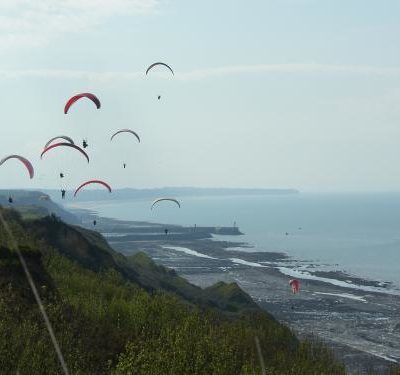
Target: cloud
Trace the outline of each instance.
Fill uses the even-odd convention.
[[[400,67],[380,67],[364,65],[341,65],[319,64],[315,63],[305,64],[270,64],[248,65],[230,65],[219,67],[192,70],[185,72],[175,72],[175,79],[182,81],[200,80],[204,79],[247,74],[326,74],[324,75],[342,74],[390,77],[400,77]],[[40,69],[38,70],[0,70],[0,79],[38,78],[61,79],[69,80],[72,79],[82,79],[98,81],[133,80],[145,77],[144,71],[103,71],[105,72],[74,70]],[[154,72],[152,75],[164,79],[169,79],[171,75]]]
[[[194,70],[190,72],[182,73],[177,75],[180,79],[185,80],[199,79],[231,75],[265,73],[278,73],[295,74],[299,73],[312,74],[351,74],[374,75],[386,75],[391,76],[396,75],[400,75],[400,67],[377,67],[365,65],[340,65],[311,63],[295,63],[291,64],[265,64],[243,65],[230,65],[219,67],[204,69]]]
[[[25,47],[34,47],[45,45],[51,40],[63,33],[79,32],[90,30],[108,18],[116,16],[121,16],[150,13],[158,4],[158,0],[0,0],[0,45],[2,49]]]
[[[0,79],[13,79],[36,78],[44,78],[53,79],[72,80],[76,79],[80,80],[84,79],[94,81],[102,81],[125,80],[132,80],[145,76],[144,72],[103,72],[73,70],[51,69],[36,69],[32,70],[0,70]]]

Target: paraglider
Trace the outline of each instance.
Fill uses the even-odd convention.
[[[117,131],[111,136],[110,141],[112,141],[116,135],[123,133],[129,133],[135,136],[139,143],[140,143],[140,138],[138,134],[134,131],[126,128],[127,129],[122,129]],[[126,164],[124,161],[123,166],[124,170],[126,168]]]
[[[8,160],[14,158],[22,162],[27,169],[30,177],[32,179],[34,176],[34,169],[32,165],[29,161],[29,160],[21,156],[17,155],[10,155],[8,156],[3,158],[0,162],[0,166]]]
[[[80,190],[84,187],[90,184],[99,184],[107,188],[110,193],[112,192],[111,186],[106,183],[106,182],[99,180],[90,180],[83,183],[75,190],[74,197],[75,197]]]
[[[73,139],[69,137],[64,135],[60,135],[52,138],[45,144],[44,149],[45,149],[54,141],[60,139],[62,139],[68,142],[69,143],[74,144],[74,143]]]
[[[122,129],[116,132],[112,135],[110,140],[112,141],[115,136],[121,133],[129,133],[134,135],[140,144],[140,138],[138,134],[134,131],[130,129]]]
[[[157,204],[162,201],[170,201],[176,203],[180,209],[181,206],[178,200],[173,198],[159,198],[152,202],[151,209],[153,209],[153,207]]]
[[[146,73],[147,76],[149,72],[149,71],[153,69],[154,67],[158,66],[162,66],[166,67],[174,76],[174,71],[172,69],[168,64],[161,62],[157,62],[152,64],[147,68]],[[161,99],[161,95],[158,95],[157,98],[159,100]]]
[[[66,143],[55,143],[57,144],[53,144],[44,149],[41,154],[41,159],[45,153],[54,148],[61,147],[68,147],[73,148],[80,152],[86,158],[88,163],[89,163],[89,157],[83,149],[82,149],[78,146],[74,144]]]
[[[93,102],[96,106],[98,110],[101,106],[100,100],[93,94],[91,93],[80,93],[70,98],[67,102],[64,109],[64,113],[67,114],[70,108],[74,103],[82,98],[87,98]]]
[[[289,282],[290,287],[291,286],[293,294],[295,294],[299,293],[300,289],[300,284],[299,280],[295,279],[291,279]]]
[[[146,73],[147,76],[149,72],[149,71],[155,67],[156,66],[160,66],[158,65],[164,66],[170,70],[173,75],[174,75],[174,71],[172,69],[168,64],[161,62],[157,62],[152,64],[147,68]]]

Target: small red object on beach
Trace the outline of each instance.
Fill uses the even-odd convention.
[[[290,287],[291,285],[292,291],[295,294],[299,292],[300,288],[300,284],[299,280],[295,279],[291,279],[289,282]]]

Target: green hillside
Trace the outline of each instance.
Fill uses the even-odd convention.
[[[259,309],[249,296],[235,284],[219,283],[204,290],[192,285],[172,271],[157,265],[143,253],[127,258],[114,252],[99,234],[63,223],[54,216],[24,220],[14,210],[0,208],[0,212],[5,218],[17,240],[43,301],[71,374],[262,374],[255,341],[258,337],[268,374],[345,374],[344,368],[334,360],[331,352],[316,342],[300,342],[290,330]],[[1,225],[0,230],[0,370],[4,374],[54,374],[59,374],[61,370],[47,331],[15,252],[11,250],[10,240]]]
[[[7,207],[11,207],[17,210],[24,218],[31,219],[42,217],[52,214],[56,215],[66,222],[72,224],[78,224],[79,222],[78,218],[64,209],[53,201],[48,194],[46,194],[40,191],[20,190],[8,190],[0,189],[0,206]],[[10,196],[13,201],[10,205],[9,200]]]

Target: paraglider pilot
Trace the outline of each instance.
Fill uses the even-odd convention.
[[[159,95],[158,98],[159,101],[161,99],[161,95]]]
[[[96,226],[97,222],[96,220],[93,220],[93,225]]]
[[[13,203],[13,198],[10,196],[9,195],[8,201],[9,203]]]
[[[59,174],[60,178],[64,178],[64,174],[62,172]]]
[[[166,236],[167,234],[168,236],[168,229],[166,229],[164,231]]]
[[[83,148],[87,148],[88,147],[88,143],[87,143],[86,139],[83,139],[83,140],[82,144]]]
[[[126,166],[126,163],[123,163],[123,167],[125,170]]]
[[[66,190],[65,189],[61,189],[62,200],[63,199],[65,199]]]

